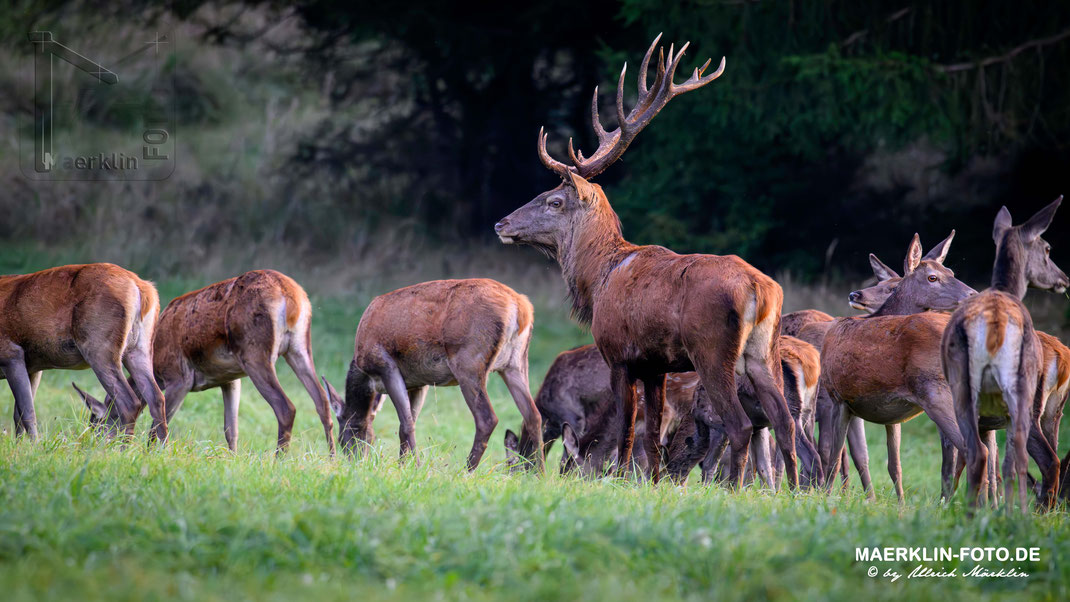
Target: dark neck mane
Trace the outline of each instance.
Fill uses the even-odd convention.
[[[1025,257],[1024,248],[1019,235],[1016,229],[1010,229],[997,244],[996,255],[992,273],[991,288],[1014,296],[1020,299],[1025,297],[1028,285],[1025,274]]]
[[[624,240],[619,219],[606,200],[602,198],[596,201],[597,206],[582,214],[572,228],[558,244],[554,254],[561,267],[563,276],[569,289],[573,317],[585,325],[590,325],[593,314],[594,301],[612,270],[638,247]]]

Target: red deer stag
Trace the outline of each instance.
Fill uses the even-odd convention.
[[[540,471],[543,466],[542,420],[529,391],[528,352],[533,325],[533,307],[525,296],[494,280],[480,279],[431,281],[402,288],[372,299],[357,327],[354,356],[346,378],[344,399],[328,385],[340,428],[342,449],[352,452],[357,442],[373,443],[372,421],[381,405],[381,393],[388,393],[399,416],[400,456],[415,452],[415,424],[430,386],[458,385],[475,419],[476,434],[467,462],[468,470],[476,470],[498,421],[485,387],[490,372],[500,373],[524,419],[524,430],[530,445],[523,453]]]
[[[162,312],[153,342],[153,368],[156,381],[163,389],[167,404],[168,423],[181,406],[188,392],[220,387],[223,399],[225,439],[231,451],[236,451],[241,378],[247,375],[274,411],[278,424],[277,451],[285,451],[290,441],[296,410],[278,381],[275,365],[280,356],[284,357],[313,400],[323,426],[331,455],[335,449],[329,399],[317,379],[311,348],[311,305],[304,289],[288,276],[273,270],[256,270],[225,280],[175,298]],[[103,404],[74,386],[91,411],[91,420],[99,421],[109,398]]]
[[[723,73],[724,60],[715,72],[704,76],[709,60],[681,85],[672,81],[688,44],[666,57],[659,51],[655,84],[647,88],[648,64],[661,35],[648,48],[638,72],[639,102],[626,116],[623,105],[625,69],[618,81],[616,103],[619,128],[607,133],[599,121],[597,88],[592,103],[592,123],[599,140],[599,147],[589,158],[569,147],[570,166],[552,159],[546,149],[546,135],[540,131],[537,151],[544,165],[562,178],[560,186],[545,192],[497,223],[494,228],[503,243],[529,244],[546,252],[558,260],[572,300],[574,316],[590,327],[596,343],[610,365],[612,389],[625,414],[619,453],[622,466],[631,462],[637,401],[634,385],[641,380],[645,390],[647,450],[653,481],[658,479],[658,436],[664,402],[665,373],[696,370],[709,391],[715,411],[723,420],[734,450],[733,481],[739,484],[753,428],[736,394],[736,375],[751,379],[764,411],[776,429],[791,487],[797,487],[794,424],[781,391],[778,345],[782,290],[776,282],[736,256],[679,255],[663,247],[634,245],[623,239],[620,222],[599,185],[588,182],[620,157],[636,136],[673,97],[709,84]]]
[[[1046,508],[1053,504],[1058,484],[1059,461],[1040,428],[1034,406],[1037,395],[1037,380],[1043,369],[1042,348],[1034,329],[1031,316],[1021,301],[1029,286],[1063,293],[1070,284],[1067,277],[1050,259],[1050,245],[1040,236],[1048,228],[1062,200],[1061,196],[1020,226],[1013,226],[1009,211],[1003,206],[996,218],[993,232],[996,248],[991,287],[963,304],[953,314],[942,340],[942,358],[944,373],[953,390],[955,414],[964,439],[968,473],[968,498],[971,509],[976,506],[979,491],[985,480],[988,451],[980,439],[979,431],[999,428],[1008,421],[1008,447],[1003,467],[1005,498],[1009,508],[1013,505],[1012,492],[1014,477],[1018,478],[1020,511],[1027,514],[1027,452],[1035,458],[1042,474],[1041,495],[1038,504]]]
[[[821,382],[833,403],[827,426],[822,424],[822,433],[831,433],[832,445],[829,459],[841,458],[846,429],[851,418],[856,417],[887,426],[888,469],[900,501],[904,499],[899,451],[902,423],[924,412],[938,425],[943,447],[943,495],[948,500],[953,490],[952,481],[957,451],[962,449],[962,438],[955,423],[950,392],[939,365],[939,344],[949,315],[926,310],[950,311],[975,291],[954,277],[953,272],[942,265],[953,234],[923,257],[917,234],[910,246],[901,282],[876,312],[861,318],[838,318],[826,333],[821,353],[822,370]]]
[[[152,340],[159,311],[158,293],[151,283],[118,266],[100,263],[57,267],[31,274],[0,276],[0,376],[7,379],[15,398],[16,433],[35,439],[38,435],[34,397],[43,370],[91,368],[114,402],[101,409],[107,418],[106,432],[131,434],[142,406],[123,373],[125,366],[140,394],[147,400],[153,420],[150,436],[163,443],[167,438],[164,397],[152,377]]]

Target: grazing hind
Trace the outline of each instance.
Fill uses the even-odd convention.
[[[278,423],[277,451],[285,451],[290,441],[296,410],[278,382],[275,365],[279,356],[284,357],[314,401],[325,432],[330,453],[335,450],[329,400],[318,382],[311,349],[311,305],[305,291],[292,278],[273,270],[256,270],[208,286],[173,299],[162,312],[152,345],[155,380],[163,389],[167,404],[167,423],[181,407],[187,393],[219,387],[222,391],[224,410],[224,434],[229,448],[234,451],[237,445],[241,377],[247,376],[272,408]],[[111,395],[102,403],[74,386],[91,412],[91,421],[100,422]]]
[[[1021,225],[1014,226],[1007,207],[1002,207],[994,222],[993,237],[997,248],[990,288],[963,303],[953,314],[942,339],[942,361],[944,373],[953,393],[955,415],[964,440],[968,472],[968,499],[971,510],[977,505],[979,492],[985,481],[988,452],[978,433],[1008,426],[1007,449],[1003,467],[1004,496],[1009,509],[1014,504],[1011,495],[1015,477],[1018,481],[1020,510],[1027,514],[1027,453],[1031,454],[1041,469],[1042,479],[1038,506],[1048,509],[1054,502],[1058,486],[1059,461],[1052,446],[1042,434],[1038,420],[1041,408],[1035,408],[1038,378],[1043,368],[1043,349],[1034,328],[1031,316],[1022,302],[1028,287],[1064,292],[1070,283],[1066,275],[1050,258],[1050,245],[1040,236],[1049,227],[1062,200],[1061,196]]]
[[[168,437],[164,397],[152,376],[153,351],[151,346],[159,312],[159,296],[153,284],[116,265],[99,263],[57,267],[30,274],[0,276],[0,378],[7,379],[15,398],[15,432],[36,440],[38,435],[34,398],[43,370],[91,368],[113,401],[100,411],[106,419],[103,430],[112,435],[122,432],[132,434],[136,420],[143,407],[131,384],[148,404],[153,421],[150,436],[163,444]],[[129,383],[123,373],[124,365],[132,377]]]
[[[529,391],[528,352],[533,326],[533,308],[528,298],[491,279],[433,280],[403,288],[374,298],[362,316],[356,331],[354,355],[346,378],[344,398],[327,384],[338,419],[342,448],[352,453],[359,442],[370,444],[374,441],[373,420],[382,403],[381,394],[388,393],[399,417],[400,454],[416,453],[415,424],[430,386],[459,386],[475,420],[476,434],[467,462],[468,471],[476,470],[498,421],[485,388],[489,372],[499,372],[524,419],[525,442],[530,442],[522,454],[540,471],[543,467],[542,420]]]

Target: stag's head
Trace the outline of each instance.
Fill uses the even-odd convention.
[[[849,294],[849,304],[852,308],[870,313],[875,312],[891,295],[902,279],[897,272],[880,261],[872,252],[869,256],[870,263],[878,282],[872,286],[854,291]]]
[[[132,432],[134,423],[144,404],[140,404],[134,411],[133,416],[124,419],[123,413],[111,395],[107,394],[104,401],[100,401],[90,394],[80,389],[73,381],[71,384],[77,394],[83,401],[89,411],[89,425],[98,432],[109,437],[115,437],[121,434]]]
[[[1050,225],[1063,197],[1061,195],[1053,202],[1039,211],[1024,223],[1013,227],[1011,215],[1006,207],[1002,207],[995,220],[993,236],[997,246],[997,258],[1004,257],[1019,263],[1018,269],[1024,262],[1024,273],[1027,286],[1061,293],[1065,292],[1070,283],[1067,276],[1050,258],[1050,244],[1041,237]]]
[[[955,233],[953,230],[948,237],[924,255],[919,235],[915,233],[904,262],[904,275],[892,293],[875,314],[885,315],[894,314],[909,314],[932,310],[939,311],[953,311],[962,300],[977,293],[976,291],[956,278],[953,271],[943,265]]]
[[[724,58],[715,72],[703,76],[710,63],[709,59],[701,68],[696,68],[690,78],[682,84],[674,84],[673,78],[687,47],[686,42],[678,53],[671,45],[667,58],[659,46],[656,79],[651,87],[647,88],[647,75],[651,58],[660,38],[660,33],[648,49],[641,64],[638,79],[638,102],[626,115],[623,101],[626,64],[619,78],[616,97],[617,129],[607,132],[602,126],[598,111],[598,89],[594,91],[592,103],[592,125],[599,141],[598,149],[589,157],[576,150],[570,138],[568,148],[570,165],[551,158],[547,150],[547,134],[540,129],[538,140],[538,154],[544,165],[562,178],[562,184],[541,194],[496,224],[494,229],[504,244],[524,244],[538,248],[556,257],[571,243],[580,225],[594,221],[619,231],[619,223],[600,187],[589,181],[622,156],[635,137],[673,97],[708,84],[724,72]]]

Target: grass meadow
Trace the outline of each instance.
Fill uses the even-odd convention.
[[[985,510],[973,521],[964,516],[961,491],[949,507],[939,503],[939,458],[937,430],[924,416],[905,425],[902,448],[908,504],[899,507],[887,476],[883,428],[867,426],[877,501],[866,502],[855,477],[848,493],[774,493],[753,487],[734,493],[701,486],[695,474],[685,488],[612,479],[586,481],[549,472],[542,477],[507,472],[502,438],[506,428],[518,429],[520,417],[502,382],[492,375],[489,391],[501,421],[479,470],[467,475],[463,463],[474,429],[458,388],[433,389],[416,430],[422,463],[398,463],[397,420],[389,403],[376,419],[377,449],[368,459],[329,458],[312,402],[283,362],[280,379],[299,409],[292,448],[284,458],[274,458],[275,417],[247,379],[243,385],[238,454],[226,450],[219,391],[191,394],[172,422],[168,447],[146,449],[147,419],[140,421],[136,443],[125,450],[85,430],[85,412],[69,381],[102,395],[91,372],[46,372],[36,403],[42,437],[37,443],[13,439],[11,418],[14,403],[5,383],[0,392],[0,590],[6,600],[61,599],[200,600],[273,599],[752,599],[759,598],[974,599],[981,597],[1068,599],[1070,564],[1066,563],[1070,528],[1065,511],[1022,518]],[[888,579],[867,577],[870,564],[854,562],[857,546],[975,546],[1040,546],[1040,563],[980,563],[995,568],[1016,568],[1029,578]],[[492,260],[485,270],[531,296],[537,307],[531,364],[533,393],[557,352],[590,340],[569,318],[555,266],[536,264],[529,270],[497,273]],[[369,298],[397,282],[365,282],[346,293],[319,297],[307,282],[314,304],[313,340],[319,372],[341,387],[357,322]],[[816,303],[834,311],[833,287],[804,287],[788,282],[788,310]],[[29,271],[43,257],[26,251],[6,253],[0,272]],[[163,302],[204,282],[192,278],[158,281]],[[872,563],[906,576],[917,562]],[[976,563],[946,563],[961,575]],[[557,444],[547,464],[556,467],[561,447]]]

